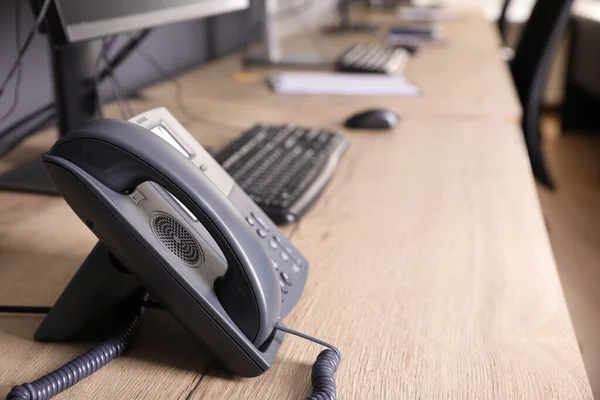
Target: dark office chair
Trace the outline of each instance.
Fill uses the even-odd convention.
[[[531,163],[535,177],[543,184],[554,190],[554,182],[545,164],[541,146],[540,126],[540,109],[546,81],[554,56],[566,29],[569,20],[570,10],[573,0],[537,0],[528,21],[525,25],[513,58],[510,64],[511,70],[523,109],[523,115],[522,126]]]
[[[504,0],[499,18],[498,17],[497,23],[500,34],[501,37],[504,44],[506,44],[506,40],[507,40],[506,36],[507,22],[507,13],[511,0]]]

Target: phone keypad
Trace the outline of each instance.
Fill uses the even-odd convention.
[[[282,299],[283,309],[287,309],[286,314],[293,305],[293,304],[286,306],[287,302],[291,301],[295,303],[298,292],[302,290],[302,285],[294,285],[297,279],[302,279],[301,274],[306,272],[304,266],[301,256],[296,255],[287,242],[283,237],[279,237],[267,222],[264,217],[262,217],[255,211],[248,213],[245,219],[248,225],[257,235],[261,239],[265,241],[264,244],[265,248],[270,254],[272,265],[277,275],[282,295]],[[288,299],[291,295],[292,299]]]

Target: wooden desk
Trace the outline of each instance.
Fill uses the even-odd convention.
[[[393,133],[346,132],[352,144],[322,198],[299,224],[284,230],[311,262],[309,281],[299,305],[285,321],[287,325],[336,344],[344,354],[337,376],[341,399],[591,399],[590,390],[557,275],[523,141],[517,124],[494,117],[435,114],[430,107],[438,101],[432,93],[426,93],[412,112],[405,112],[403,122]],[[286,338],[273,369],[252,380],[231,377],[209,366],[209,355],[164,312],[150,311],[131,352],[62,395],[60,399],[158,398],[163,399],[300,399],[310,391],[310,367],[320,347],[292,337]],[[96,240],[61,199],[0,192],[0,304],[52,304]],[[279,104],[266,97],[259,84],[239,85],[246,99],[230,93],[233,85],[223,70],[219,76],[216,65],[185,75],[186,101],[214,123],[184,122],[201,142],[217,148],[255,120],[300,122],[317,126],[334,126],[354,103],[328,105],[311,98],[285,98]],[[107,333],[100,331],[78,343],[44,344],[31,341],[41,316],[0,316],[0,396],[4,396],[13,385],[31,380],[71,359]],[[144,99],[131,104],[136,112],[164,104],[180,116],[168,83],[148,91]],[[0,165],[0,169],[25,156],[45,150],[52,138],[47,135],[34,139]],[[107,115],[116,115],[115,106],[110,106]],[[390,98],[376,100],[386,106]],[[356,99],[356,108],[365,100]]]
[[[357,111],[377,105],[383,105],[396,111],[402,116],[447,117],[458,118],[481,118],[515,122],[520,120],[521,110],[507,65],[500,61],[498,35],[482,13],[466,13],[464,21],[445,22],[442,26],[448,37],[448,44],[444,46],[424,46],[418,54],[410,60],[406,75],[424,91],[420,97],[376,97],[310,96],[280,96],[273,93],[264,82],[270,71],[263,68],[252,69],[259,75],[258,83],[242,84],[232,78],[232,74],[241,70],[242,56],[235,55],[210,64],[203,68],[185,74],[180,78],[185,88],[185,94],[190,99],[210,99],[229,109],[225,115],[230,115],[230,110],[243,110],[248,104],[269,105],[273,108],[289,107],[297,110],[299,106],[317,109],[325,107],[338,111],[343,118]],[[321,37],[316,32],[312,41],[302,37],[295,37],[288,41],[287,48],[299,53],[310,51],[315,52],[313,42],[318,41],[329,54],[340,54],[351,45],[363,41],[383,41],[385,29],[377,37],[358,35]],[[156,100],[172,93],[172,89],[164,84],[144,92]],[[369,18],[386,27],[398,22],[388,15],[379,13],[368,13]],[[297,118],[301,123],[302,115],[297,114]]]

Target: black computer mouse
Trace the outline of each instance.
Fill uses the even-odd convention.
[[[346,120],[345,127],[351,129],[374,129],[379,130],[394,129],[398,124],[401,118],[395,112],[385,109],[372,109],[357,113]]]

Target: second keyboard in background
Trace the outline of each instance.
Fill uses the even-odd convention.
[[[350,143],[341,134],[317,128],[308,128],[285,125],[255,125],[217,155],[216,159],[233,178],[276,224],[284,224],[298,221],[318,197],[329,181],[339,160]]]
[[[338,60],[335,66],[337,71],[343,72],[372,73],[395,75],[402,74],[404,71],[409,58],[409,52],[404,49],[381,45],[373,43],[362,43],[353,46],[346,51]]]

